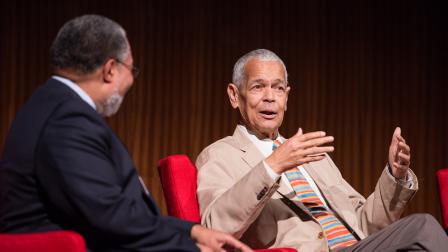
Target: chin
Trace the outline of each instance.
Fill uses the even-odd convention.
[[[278,127],[277,126],[273,127],[275,126],[269,126],[269,127],[265,125],[263,126],[265,127],[260,127],[260,133],[262,133],[264,135],[269,136],[276,133],[278,131]]]
[[[268,131],[276,131],[280,126],[280,124],[278,122],[274,121],[267,121],[262,124],[260,128],[264,129]]]

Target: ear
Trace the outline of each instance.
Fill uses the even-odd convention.
[[[287,111],[287,103],[289,94],[291,87],[288,85],[286,88],[286,96],[285,107],[285,111]]]
[[[229,83],[227,89],[227,91],[231,105],[234,109],[238,108],[239,106],[239,98],[238,87],[234,84],[233,83]]]
[[[113,80],[117,70],[116,69],[117,61],[114,59],[110,59],[106,61],[106,62],[103,66],[102,71],[103,77],[103,81],[106,83],[111,83]]]

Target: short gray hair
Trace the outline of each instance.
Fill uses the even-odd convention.
[[[72,69],[81,74],[86,74],[91,73],[111,58],[124,61],[129,51],[129,44],[127,39],[125,30],[117,23],[112,20],[102,16],[96,15],[85,15],[75,18],[65,23],[59,31],[50,49],[50,64],[55,69]]]
[[[246,54],[240,58],[238,60],[235,64],[233,70],[232,82],[240,89],[246,81],[247,77],[245,70],[246,65],[251,59],[255,59],[263,61],[276,61],[280,62],[284,69],[285,75],[285,80],[288,84],[287,76],[288,78],[286,67],[282,60],[273,52],[269,50],[265,49],[258,49],[250,52]]]

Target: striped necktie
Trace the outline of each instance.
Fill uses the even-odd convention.
[[[296,194],[296,198],[302,202],[321,226],[327,239],[329,247],[332,250],[339,248],[351,246],[357,242],[355,238],[333,213],[320,199],[310,185],[300,170],[296,167],[285,172],[285,174]],[[278,140],[274,140],[273,151],[281,144]]]

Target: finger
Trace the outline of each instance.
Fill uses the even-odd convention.
[[[235,238],[229,235],[226,235],[225,240],[225,246],[230,246],[235,248],[241,251],[245,251],[249,252],[252,251],[249,247]]]
[[[396,127],[392,136],[391,144],[397,144],[398,140],[398,136],[402,135],[401,134],[401,129],[398,127]]]
[[[398,140],[405,143],[406,142],[404,138],[400,135],[396,137],[398,138]]]
[[[407,167],[410,163],[410,155],[408,155],[404,153],[400,153],[398,154],[399,158],[399,164],[403,165],[407,165]]]
[[[403,165],[396,162],[393,162],[393,166],[397,169],[403,171],[401,172],[406,171],[410,168],[406,165]]]
[[[397,137],[401,136],[401,128],[400,127],[396,127],[394,131],[394,134],[393,135]]]
[[[301,164],[313,162],[319,161],[325,158],[325,155],[320,155],[322,156],[308,156],[298,161],[298,163],[302,163]]]
[[[296,133],[293,137],[301,137],[299,136],[303,135],[303,131],[301,127],[299,127],[298,131]]]
[[[310,140],[305,141],[300,144],[300,148],[303,149],[309,148],[315,146],[319,146],[330,143],[334,141],[334,137],[332,136],[326,136],[328,137],[323,137],[317,138]]]
[[[408,145],[404,142],[399,142],[398,147],[398,152],[402,151],[403,152],[406,154],[410,154],[410,149],[409,145]]]
[[[317,132],[312,132],[306,133],[297,137],[301,141],[305,141],[310,140],[316,138],[323,137],[327,134],[323,131],[315,131]]]
[[[301,154],[305,156],[313,156],[324,155],[324,153],[332,152],[334,151],[334,147],[332,146],[325,146],[321,147],[315,147],[309,148],[305,150],[300,153]]]

